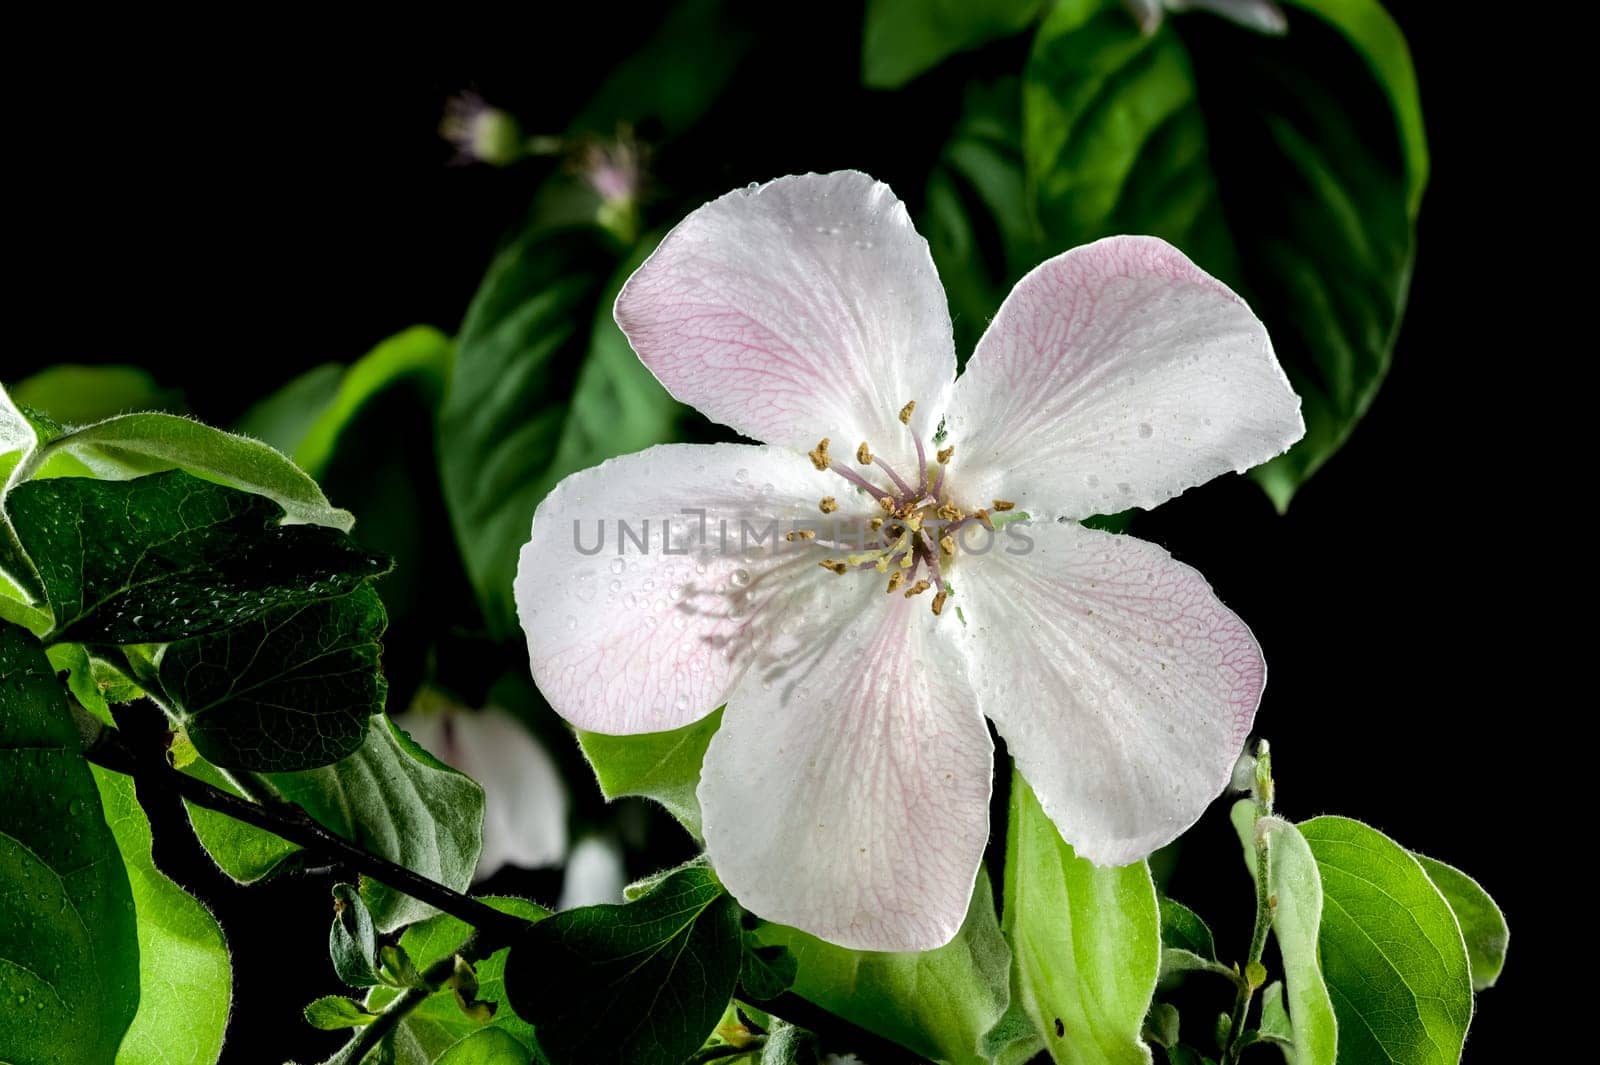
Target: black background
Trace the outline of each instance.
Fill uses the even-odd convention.
[[[1353,438],[1278,517],[1252,482],[1231,477],[1186,494],[1143,519],[1138,531],[1199,567],[1263,641],[1271,675],[1257,729],[1275,744],[1282,813],[1295,818],[1337,811],[1474,874],[1505,907],[1515,935],[1502,985],[1482,996],[1467,1048],[1468,1062],[1507,1060],[1542,979],[1533,962],[1548,885],[1529,836],[1546,770],[1545,695],[1531,677],[1547,668],[1546,633],[1524,585],[1536,547],[1511,522],[1540,504],[1521,493],[1544,431],[1517,380],[1540,351],[1527,315],[1547,300],[1529,239],[1549,213],[1530,128],[1507,100],[1524,72],[1485,66],[1461,24],[1442,25],[1438,4],[1392,4],[1414,48],[1433,155],[1412,298],[1388,383]],[[205,48],[179,43],[201,28],[136,25],[89,42],[57,32],[12,41],[23,62],[11,68],[8,334],[0,372],[10,382],[54,361],[131,362],[184,389],[199,416],[222,423],[300,370],[324,361],[353,359],[382,337],[418,321],[453,330],[501,235],[518,220],[541,170],[456,167],[435,133],[444,97],[469,85],[520,114],[532,130],[558,132],[607,69],[649,30],[648,18],[610,4],[544,14],[537,26],[443,21],[381,42],[375,27],[209,29]],[[782,36],[814,73],[789,98],[741,102],[747,122],[784,122],[787,136],[749,151],[735,124],[695,143],[718,189],[796,171],[859,166],[914,197],[951,112],[897,113],[893,98],[824,87],[853,86],[859,45],[846,20],[794,16]],[[324,955],[329,877],[301,876],[247,891],[226,884],[178,838],[162,856],[223,918],[240,970],[229,1061],[315,1060],[339,1041],[304,1028],[298,1007],[337,987]],[[1222,943],[1248,938],[1248,885],[1220,802],[1188,840],[1172,891],[1209,917]],[[1509,37],[1492,42],[1500,55],[1520,51]],[[554,881],[530,882],[548,900]]]

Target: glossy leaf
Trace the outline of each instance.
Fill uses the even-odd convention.
[[[705,752],[720,723],[722,713],[720,709],[697,722],[673,731],[627,736],[611,736],[577,730],[578,740],[596,775],[601,790],[607,801],[634,795],[657,801],[698,839],[701,832],[700,810],[696,792]]]
[[[1459,1058],[1472,1011],[1471,978],[1465,943],[1450,907],[1414,857],[1378,831],[1350,819],[1325,815],[1299,825],[1319,868],[1325,899],[1319,939],[1324,974],[1338,1019],[1339,1061],[1388,1061],[1404,1065],[1453,1065]]]
[[[0,1060],[20,1065],[62,1062],[111,1062],[140,1002],[139,946],[134,919],[134,898],[117,844],[102,812],[101,802],[62,690],[36,638],[16,626],[0,622],[0,793],[9,798],[0,814]]]
[[[740,910],[708,870],[691,868],[676,872],[645,897],[632,903],[583,907],[559,913],[535,925],[512,950],[506,969],[506,989],[517,1014],[535,1026],[540,1046],[554,1065],[651,1065],[684,1060],[705,1042],[719,1021],[735,989],[741,966]]]
[[[863,82],[871,88],[894,89],[940,64],[950,56],[1022,31],[1037,18],[1046,4],[1041,0],[996,0],[977,4],[967,0],[869,0],[866,10],[862,60]]]
[[[1509,930],[1504,916],[1498,906],[1476,880],[1452,866],[1413,852],[1414,856],[1449,904],[1461,928],[1469,958],[1474,991],[1494,986],[1503,968],[1509,941]]]
[[[262,774],[254,778],[257,784],[280,798],[296,803],[320,824],[376,853],[462,892],[470,886],[481,847],[484,800],[480,785],[435,759],[380,714],[370,719],[365,740],[357,751],[334,764],[306,772]],[[189,816],[203,845],[226,873],[243,883],[256,881],[279,867],[296,849],[268,833],[192,805]],[[371,881],[365,881],[361,889],[378,931],[384,934],[433,914],[433,909]],[[186,771],[226,787],[214,768],[196,761]]]
[[[1319,948],[1319,937],[1324,911],[1323,889],[1317,863],[1303,835],[1290,823],[1273,818],[1262,823],[1268,826],[1269,865],[1268,870],[1271,895],[1276,901],[1271,922],[1283,961],[1295,1065],[1334,1065],[1339,1048],[1339,1025],[1324,977]]]
[[[138,803],[132,779],[94,766],[93,774],[108,825],[116,841],[131,886],[137,930],[140,995],[137,1013],[116,1054],[116,1065],[168,1065],[173,1062],[209,1063],[220,1060],[232,999],[232,973],[229,951],[220,926],[206,906],[165,876],[153,863],[151,824]]]
[[[534,1029],[505,1002],[504,971],[509,949],[502,949],[475,963],[474,970],[478,986],[475,1000],[495,1006],[489,1020],[474,1019],[462,1011],[452,991],[445,990],[429,996],[401,1022],[409,1037],[430,1059],[468,1036],[487,1027],[502,1031],[517,1040],[527,1054],[534,1045]],[[452,916],[440,914],[407,928],[399,941],[416,967],[424,969],[455,952],[468,938],[472,929]],[[481,900],[495,908],[535,922],[549,915],[547,911],[524,899],[485,897]],[[392,988],[379,986],[367,993],[366,1008],[379,1012],[400,993]]]
[[[159,658],[159,674],[164,694],[198,752],[218,767],[263,772],[289,772],[329,765],[359,749],[368,733],[367,720],[383,708],[386,687],[380,661],[386,617],[377,593],[363,585],[345,596],[277,607],[239,625],[169,644]]]
[[[964,925],[951,944],[922,953],[887,953],[844,949],[783,925],[763,924],[756,933],[763,942],[787,945],[799,964],[793,991],[817,1005],[931,1059],[954,1065],[967,1065],[992,1060],[984,1039],[1002,1019],[1010,1002],[1010,954],[996,920],[992,889],[986,873],[980,871]]]
[[[1156,892],[1147,866],[1142,862],[1118,868],[1098,867],[1081,858],[1063,841],[1020,773],[1013,774],[1008,832],[1003,925],[1015,955],[1013,986],[1056,1062],[1066,1065],[1113,1063],[1147,1064],[1152,1058],[1140,1035],[1153,996],[1160,965],[1160,917]]]
[[[285,512],[271,500],[172,471],[120,482],[62,478],[28,482],[15,487],[4,502],[24,549],[38,566],[55,622],[50,639],[123,644],[167,641],[214,632],[276,608],[339,595],[388,570],[387,560],[361,549],[339,530],[319,526],[280,524]]]

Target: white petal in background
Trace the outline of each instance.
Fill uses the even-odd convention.
[[[475,879],[484,880],[506,865],[537,869],[561,864],[567,853],[567,792],[552,758],[516,718],[495,707],[479,711],[431,707],[405,713],[394,721],[418,743],[442,761],[477,781],[486,793],[484,844]]]
[[[563,910],[592,905],[621,903],[627,880],[622,852],[619,843],[608,837],[591,835],[578,840],[569,856],[557,909]]]
[[[616,305],[616,319],[641,358],[673,395],[709,417],[759,441],[807,450],[827,435],[842,455],[853,452],[863,438],[888,459],[910,458],[909,438],[895,415],[911,399],[931,418],[945,399],[956,368],[948,306],[926,242],[915,230],[903,204],[886,185],[856,171],[783,177],[762,186],[736,190],[696,210],[675,228],[623,288]]]

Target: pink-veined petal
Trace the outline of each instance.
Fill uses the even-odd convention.
[[[1139,859],[1182,833],[1223,789],[1252,723],[1266,677],[1262,654],[1248,627],[1219,601],[1202,575],[1150,542],[1086,529],[1074,523],[1048,522],[1003,531],[987,553],[960,556],[951,576],[966,628],[959,634],[982,710],[994,721],[1011,754],[1063,836],[1081,855],[1101,864],[1120,864]]]
[[[940,639],[926,597],[886,596],[877,573],[837,576],[837,594],[825,614],[809,616],[790,654],[748,674],[731,698],[705,759],[698,791],[708,852],[719,876],[742,905],[766,919],[789,924],[836,944],[858,949],[905,951],[930,949],[950,941],[962,923],[988,834],[993,745],[959,660]]]
[[[904,206],[886,185],[856,171],[784,177],[758,187],[736,190],[690,213],[626,283],[617,300],[615,317],[640,357],[676,398],[746,435],[772,444],[808,449],[827,436],[844,455],[864,439],[886,457],[906,458],[908,437],[895,416],[907,401],[915,400],[930,420],[946,400],[955,372],[952,331],[945,297],[925,240],[916,232]]]
[[[552,708],[579,728],[616,735],[664,731],[692,723],[723,703],[737,678],[780,637],[784,626],[832,575],[817,565],[826,550],[781,539],[796,524],[825,527],[848,518],[863,520],[871,506],[865,495],[791,451],[755,445],[661,445],[570,476],[558,485],[536,510],[531,538],[522,551],[514,590],[519,616],[527,638],[533,677]],[[831,516],[819,512],[818,500],[834,493],[841,509]]]
[[[1305,433],[1298,402],[1272,350],[1265,328],[1241,299],[1165,242],[1152,237],[1112,237],[1070,251],[1045,262],[1023,278],[1004,302],[955,388],[947,427],[957,455],[952,471],[970,506],[1005,497],[1034,514],[1079,517],[1150,507],[1228,471],[1242,472],[1286,450]]]
[[[567,792],[553,759],[520,722],[502,710],[490,708],[480,711],[443,710],[406,713],[394,721],[422,747],[479,784],[485,792],[484,842],[474,879],[484,880],[505,865],[536,869],[562,863],[567,851]]]

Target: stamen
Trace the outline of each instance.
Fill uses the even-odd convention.
[[[817,471],[826,471],[829,467],[831,462],[828,451],[830,438],[823,438],[815,449],[808,455]]]
[[[937,475],[931,493],[935,499],[942,495],[942,487],[948,467],[942,464],[938,468]]]
[[[944,605],[948,598],[949,592],[940,590],[934,598],[931,605],[932,613],[936,616],[940,615]]]
[[[907,590],[904,594],[904,598],[910,598],[928,590],[931,586],[930,581],[923,579],[918,581]]]
[[[872,453],[867,442],[863,441],[858,448],[856,454],[856,459],[859,464],[864,465],[870,465],[873,460]]]
[[[941,450],[936,453],[936,461],[941,465],[945,465],[949,463],[953,455],[955,448],[953,444]]]
[[[953,556],[956,551],[956,544],[954,538],[947,533],[939,538],[939,546],[942,553],[946,555]]]
[[[895,515],[896,506],[893,496],[884,495],[877,500],[880,506],[887,513],[891,515]]]
[[[986,509],[980,508],[975,511],[973,516],[990,531],[995,531],[995,527]]]
[[[897,570],[890,575],[886,590],[886,594],[891,594],[897,590],[904,582],[905,578],[905,574],[903,570]]]
[[[789,542],[815,540],[816,534],[815,530],[804,529],[806,530],[795,530],[787,533],[785,539]]]
[[[825,496],[819,502],[819,508],[822,513],[832,513],[838,510],[838,504],[834,496]]]
[[[903,495],[912,495],[912,488],[889,466],[881,458],[875,457],[871,460],[887,474]]]
[[[846,563],[835,560],[828,559],[818,562],[820,566],[833,572],[839,575],[844,575],[848,570]]]
[[[907,402],[898,414],[899,420],[902,424],[909,425],[912,416],[916,406],[916,401]]]
[[[1003,512],[1012,510],[1015,506],[1014,501],[1002,500],[997,499],[992,501],[992,506],[995,511]]]
[[[875,517],[870,520],[869,525],[872,531],[876,532],[882,527],[886,519],[882,517]]]
[[[950,502],[946,502],[940,506],[936,512],[937,516],[946,521],[952,522],[961,520],[965,516],[958,506]]]
[[[835,463],[828,467],[834,472],[875,498],[883,494],[883,489],[869,482],[847,467]]]
[[[926,494],[928,487],[928,465],[926,461],[926,456],[922,440],[919,434],[913,430],[913,438],[917,453],[918,468],[920,472],[920,477],[918,491],[919,495]]]

